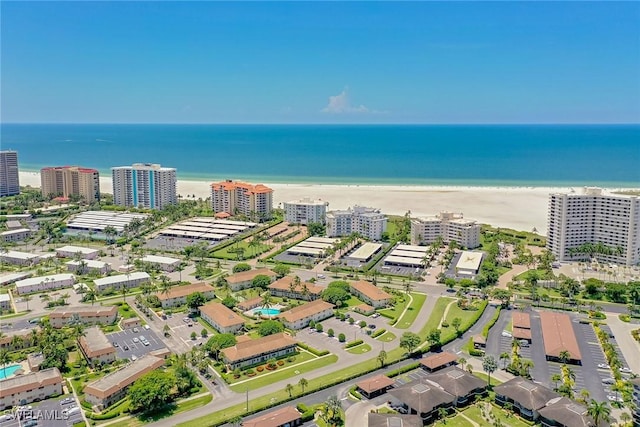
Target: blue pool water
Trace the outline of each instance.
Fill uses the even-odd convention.
[[[280,309],[272,308],[258,308],[253,310],[255,314],[260,314],[270,316],[274,316],[279,314],[280,313]]]
[[[14,372],[21,368],[21,365],[12,365],[6,367],[0,368],[0,379],[3,379],[8,377],[14,374]]]

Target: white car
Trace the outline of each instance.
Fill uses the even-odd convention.
[[[508,331],[504,330],[501,335],[504,337],[508,337],[511,338],[512,336],[512,334]]]
[[[597,365],[599,367],[597,368],[604,369],[610,369],[610,366],[607,364],[601,363]]]
[[[631,369],[627,367],[624,367],[620,369],[620,372],[625,373],[632,373],[632,370]]]

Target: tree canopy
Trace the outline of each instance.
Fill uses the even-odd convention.
[[[266,320],[261,322],[257,329],[258,333],[262,336],[266,336],[270,335],[284,331],[284,325],[280,321],[276,320]]]
[[[351,295],[349,291],[349,284],[345,281],[335,281],[330,283],[326,289],[322,293],[322,299],[327,302],[337,305],[339,301],[341,302],[345,302],[350,299]]]
[[[251,266],[249,264],[245,263],[239,263],[235,265],[232,270],[233,273],[237,273],[251,270]]]
[[[171,400],[171,391],[176,382],[175,377],[170,373],[160,370],[155,370],[144,375],[133,383],[127,393],[130,401],[131,409],[134,411],[142,410],[147,413],[155,411],[162,407]]]
[[[284,264],[278,264],[272,268],[272,271],[276,274],[278,278],[281,278],[285,276],[290,273],[290,267]]]
[[[192,309],[196,309],[201,306],[205,304],[206,300],[206,297],[200,292],[196,292],[187,296],[186,301],[188,307]]]
[[[252,281],[253,288],[254,287],[259,287],[265,289],[271,284],[271,279],[266,275],[256,275]]]
[[[421,341],[420,337],[416,334],[411,332],[406,332],[401,335],[400,341],[400,347],[405,348],[409,354],[411,353],[420,345]]]

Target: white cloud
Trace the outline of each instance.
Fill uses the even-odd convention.
[[[364,105],[354,106],[351,105],[348,92],[348,88],[345,88],[340,94],[333,96],[329,96],[329,101],[327,106],[320,111],[326,113],[336,114],[353,113],[371,113],[376,111],[372,111]]]

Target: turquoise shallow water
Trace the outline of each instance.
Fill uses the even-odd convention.
[[[259,314],[270,316],[274,316],[280,314],[280,310],[279,309],[267,308],[256,308],[258,309],[254,309],[254,313]]]
[[[4,379],[9,377],[14,374],[17,370],[21,369],[21,365],[11,365],[1,368],[0,369],[0,379]]]
[[[520,125],[452,126],[384,125],[147,125],[1,124],[0,131],[2,149],[19,150],[20,167],[24,170],[37,170],[43,166],[73,164],[96,168],[108,175],[110,167],[140,162],[153,162],[177,168],[179,179],[208,180],[229,178],[256,181],[294,183],[469,185],[508,186],[598,185],[628,187],[640,186],[640,125]]]

